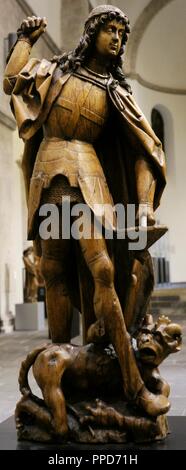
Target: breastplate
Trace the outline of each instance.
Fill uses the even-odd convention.
[[[85,71],[82,74],[81,69],[80,72],[74,73],[69,79],[62,89],[60,94],[54,104],[44,128],[45,134],[48,137],[58,137],[66,139],[76,139],[92,143],[98,138],[107,120],[109,114],[107,93],[106,88],[105,79],[101,81],[89,76],[89,73]]]

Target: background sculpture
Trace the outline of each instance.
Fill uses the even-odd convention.
[[[30,17],[23,21],[18,31],[18,40],[11,52],[5,72],[4,89],[7,94],[11,94],[11,106],[17,121],[20,135],[25,141],[23,164],[26,186],[28,190],[28,236],[35,241],[41,260],[42,273],[45,280],[49,326],[53,343],[69,343],[73,304],[83,314],[84,340],[92,345],[80,349],[80,363],[76,364],[76,371],[86,371],[89,354],[93,350],[93,371],[104,356],[107,363],[111,353],[110,342],[114,350],[114,372],[119,380],[119,394],[113,406],[116,414],[118,400],[122,402],[122,415],[127,416],[134,427],[139,412],[140,418],[136,425],[148,432],[150,437],[165,436],[167,431],[164,419],[158,419],[168,411],[170,404],[164,389],[155,387],[146,378],[135,354],[130,334],[138,336],[141,327],[147,320],[149,301],[153,286],[153,270],[148,247],[165,232],[166,228],[156,228],[154,212],[158,206],[165,184],[165,161],[161,143],[133,99],[122,69],[122,56],[130,29],[128,18],[121,10],[111,5],[103,5],[92,10],[86,22],[83,35],[75,50],[51,60],[28,59],[31,48],[46,28],[46,19]],[[67,414],[68,407],[77,416],[82,407],[86,408],[80,388],[80,397],[76,410],[70,400],[72,394],[68,384],[68,375],[65,370],[67,393],[65,401],[61,381],[63,371],[72,365],[78,351],[67,345],[59,349],[62,353],[62,360],[58,369],[59,353],[55,346],[51,346],[52,356],[50,364],[55,365],[57,374],[51,375],[46,367],[44,375],[39,373],[43,363],[43,355],[35,377],[43,392],[45,404],[34,399],[27,392],[17,409],[17,421],[19,428],[24,426],[24,406],[34,415],[36,409],[40,423],[48,429],[51,438],[67,436],[70,424]],[[82,224],[81,214],[76,211],[76,204],[84,204],[91,214],[89,238],[82,231],[78,241],[63,236],[63,229],[54,240],[43,235],[45,204],[54,204],[60,215],[60,228],[63,221],[66,200],[70,200],[71,217],[70,222],[78,230]],[[117,239],[117,222],[113,216],[113,204],[121,204],[125,210],[128,204],[134,204],[136,209],[134,223],[147,232],[147,245],[140,250],[129,250],[128,239]],[[125,437],[118,432],[119,420],[117,416],[115,434],[102,431],[102,419],[100,427],[101,440],[121,440]],[[44,347],[31,354],[26,364],[33,363]],[[113,240],[107,239],[106,234],[108,228],[114,233]],[[101,221],[98,207],[107,208]],[[180,343],[181,331],[176,329],[176,344]],[[82,430],[77,429],[76,439],[82,440]],[[47,393],[48,387],[53,390],[52,399]],[[33,428],[29,436],[34,438],[35,432]],[[30,388],[21,386],[22,393]],[[84,215],[83,228],[88,221]],[[25,437],[24,430],[19,436]],[[42,432],[39,437],[44,440]]]
[[[35,255],[33,247],[30,247],[23,251],[23,260],[25,267],[25,274],[24,297],[24,302],[37,302],[38,298],[38,290],[40,287],[44,288],[44,281],[40,268],[40,257],[39,257]]]

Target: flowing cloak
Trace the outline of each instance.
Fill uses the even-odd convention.
[[[138,203],[134,166],[137,158],[142,157],[147,161],[156,180],[156,188],[154,198],[154,211],[158,206],[166,183],[165,176],[165,158],[161,143],[132,97],[111,75],[107,85],[107,91],[110,99],[111,107],[110,117],[102,135],[95,145],[96,152],[103,169],[114,204],[120,203],[124,205]],[[63,74],[56,62],[50,62],[46,60],[31,59],[18,75],[11,96],[11,107],[17,122],[20,137],[25,141],[25,148],[23,158],[23,168],[27,198],[29,191],[29,186],[35,160],[42,136],[42,127],[50,112],[52,105],[57,98],[62,88],[72,74],[68,73]],[[115,240],[110,248],[115,267],[115,286],[124,312],[125,310],[131,283],[131,275],[135,258],[139,258],[139,253],[129,252],[126,240]],[[133,330],[136,321],[137,326],[146,313],[148,303],[153,286],[153,270],[150,256],[146,250],[142,257],[144,263],[140,263],[141,275],[133,311]],[[75,302],[77,306],[83,302],[85,329],[95,320],[92,301],[93,289],[91,275],[87,271],[82,259],[78,266],[78,271],[81,271],[81,291],[76,298]],[[72,279],[74,268],[70,275],[70,284],[73,288],[72,297],[78,289],[77,279]]]

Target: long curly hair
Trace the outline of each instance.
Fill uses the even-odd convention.
[[[126,79],[122,69],[123,67],[123,61],[122,56],[124,53],[125,46],[130,32],[130,27],[129,20],[126,15],[121,16],[118,12],[113,11],[92,18],[85,24],[85,28],[83,34],[80,39],[79,43],[76,48],[68,53],[65,53],[59,56],[54,56],[52,60],[53,62],[57,62],[63,72],[64,73],[76,71],[79,66],[81,66],[86,63],[91,56],[94,49],[95,45],[96,38],[102,26],[109,21],[115,20],[122,23],[125,27],[124,35],[123,35],[121,48],[118,55],[111,62],[109,71],[112,75],[114,79],[118,81],[120,85],[126,89],[131,93],[131,89],[130,85],[126,81]]]

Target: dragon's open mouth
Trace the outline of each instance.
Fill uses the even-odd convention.
[[[145,347],[141,349],[140,350],[140,355],[142,356],[146,356],[150,358],[150,357],[155,358],[156,356],[156,352],[152,349],[149,347]]]

